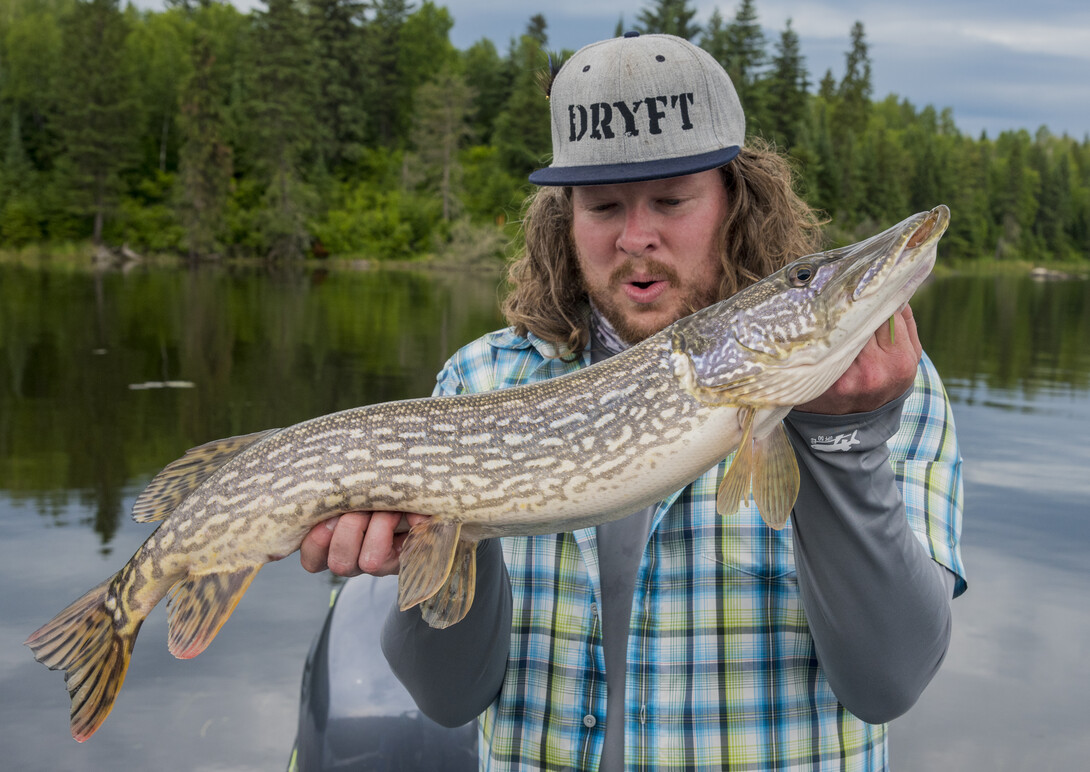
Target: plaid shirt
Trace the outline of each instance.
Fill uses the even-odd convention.
[[[716,512],[715,498],[727,464],[723,462],[658,505],[636,580],[627,653],[625,716],[626,770],[882,770],[887,768],[886,726],[866,724],[839,705],[819,665],[798,593],[790,526],[777,533],[764,525],[754,507],[744,508],[727,523]],[[606,700],[596,529],[588,528],[569,533],[502,539],[513,597],[513,618],[507,671],[499,697],[480,718],[481,769],[487,770],[597,770],[604,737]],[[959,547],[962,485],[959,454],[944,390],[930,361],[925,357],[913,392],[904,406],[900,431],[888,442],[912,529],[938,562],[957,574],[957,593],[965,589]],[[555,377],[588,364],[589,356],[565,363],[551,344],[501,329],[459,350],[439,375],[436,395],[488,391]]]

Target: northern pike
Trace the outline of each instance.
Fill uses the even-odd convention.
[[[717,510],[729,517],[749,493],[769,526],[782,529],[797,496],[800,472],[781,420],[793,406],[820,396],[845,371],[877,328],[907,302],[934,265],[937,243],[949,223],[949,210],[939,205],[858,244],[804,257],[725,300],[698,311],[606,361],[551,380],[493,392],[397,401],[346,410],[284,428],[216,441],[192,449],[153,478],[133,505],[135,521],[163,521],[121,570],[70,605],[26,640],[38,662],[66,672],[73,738],[83,742],[101,726],[120,690],[139,628],[153,607],[169,592],[168,647],[179,658],[193,658],[210,644],[263,564],[293,553],[312,526],[348,510],[389,510],[432,515],[410,530],[400,556],[399,605],[404,610],[418,605],[430,626],[445,627],[462,620],[474,596],[476,543],[491,537],[564,532],[615,520],[665,498],[735,452],[717,497]]]

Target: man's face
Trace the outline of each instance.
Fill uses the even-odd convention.
[[[573,188],[573,234],[584,285],[592,301],[626,343],[641,341],[673,322],[718,300],[718,290],[722,273],[718,240],[719,227],[727,215],[728,199],[718,169],[686,176],[650,181]]]

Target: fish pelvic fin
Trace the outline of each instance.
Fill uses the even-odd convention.
[[[250,565],[231,571],[191,574],[172,588],[168,602],[168,649],[178,659],[189,659],[195,657],[206,649],[230,616],[260,569],[261,565]]]
[[[750,492],[754,460],[752,432],[756,410],[744,407],[739,409],[739,416],[743,431],[742,438],[734,457],[719,487],[716,502],[717,513],[725,517],[730,517],[737,513],[740,505]]]
[[[134,644],[144,618],[118,613],[118,600],[111,588],[113,576],[71,604],[50,621],[29,636],[25,643],[32,651],[36,660],[53,670],[64,670],[66,687],[71,699],[70,727],[73,738],[82,743],[95,733],[107,717],[123,684]]]
[[[772,431],[764,437],[754,440],[756,462],[753,469],[752,486],[754,502],[766,524],[775,530],[781,530],[785,525],[798,496],[800,484],[800,474],[795,454],[782,423],[776,424]]]
[[[451,570],[445,582],[435,594],[420,605],[423,618],[432,628],[444,629],[462,620],[469,611],[475,595],[476,553],[477,542],[466,540],[459,540],[455,552]]]
[[[753,427],[756,410],[744,407],[740,413],[743,429],[743,435],[734,459],[721,484],[717,496],[717,511],[725,517],[736,514],[742,501],[752,492],[754,502],[766,524],[776,530],[782,530],[797,499],[800,483],[800,476],[797,460],[782,423],[777,423],[770,433],[758,438],[753,438]]]
[[[273,429],[212,441],[188,450],[182,457],[170,463],[159,472],[137,498],[133,506],[132,517],[137,522],[152,522],[164,519],[202,483],[229,460],[246,448],[278,430]]]
[[[448,582],[458,550],[461,524],[433,518],[413,527],[406,538],[400,557],[399,586],[398,602],[400,610],[404,611],[428,600],[437,594]]]

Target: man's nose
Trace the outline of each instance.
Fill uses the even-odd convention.
[[[654,215],[646,207],[637,206],[629,209],[626,214],[622,230],[617,239],[617,247],[622,251],[632,256],[637,257],[643,255],[657,246],[659,242],[659,235],[654,220]]]

